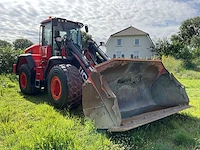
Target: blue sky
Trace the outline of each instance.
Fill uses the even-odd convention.
[[[55,17],[62,17],[74,21],[78,21],[88,25],[89,27],[89,32],[97,42],[103,41],[106,42],[110,35],[131,26],[135,27],[150,34],[150,36],[153,40],[158,38],[169,37],[178,32],[182,21],[193,17],[200,16],[200,0],[122,0],[97,0],[93,1],[83,0],[64,0],[60,1],[50,0],[0,0],[0,39],[12,42],[18,38],[26,38],[37,44],[38,41],[39,25],[41,21],[46,19],[50,16]]]

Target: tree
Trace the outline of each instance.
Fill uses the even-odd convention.
[[[195,59],[199,59],[200,57],[200,17],[196,17],[194,18],[188,19],[184,21],[183,22],[180,27],[179,30],[178,34],[175,34],[171,36],[170,41],[167,39],[158,40],[155,44],[155,45],[152,49],[152,51],[154,51],[158,53],[159,58],[161,58],[163,54],[164,55],[166,56],[170,55],[178,59],[183,59],[184,63],[184,66],[189,69],[195,67]]]
[[[87,33],[82,31],[81,33],[82,37],[81,35],[82,41],[82,43],[83,49],[87,48],[89,43],[87,42],[92,39],[92,35],[91,35]]]
[[[34,44],[32,43],[34,42],[29,41],[31,40],[25,39],[16,39],[13,43],[13,44],[14,49],[24,49]]]
[[[198,60],[200,57],[200,37],[198,36],[193,36],[191,40],[191,46],[193,50],[193,55],[195,59],[195,56]]]
[[[193,37],[194,36],[199,37],[200,35],[200,18],[199,16],[197,17],[191,18],[184,21],[182,23],[179,29],[180,30],[177,36],[172,37],[172,41],[174,40],[178,40],[178,41],[187,45],[190,45],[191,44],[191,40]]]
[[[194,35],[191,39],[190,46],[194,48],[200,48],[200,36],[198,36]]]
[[[156,52],[159,58],[161,59],[163,55],[167,56],[171,54],[170,43],[168,39],[166,38],[162,39],[158,39],[153,46],[150,47],[152,52]]]
[[[171,51],[170,55],[178,59],[183,59],[182,56],[184,55],[180,54],[183,52],[183,48],[185,47],[185,44],[182,43],[177,40],[178,41],[172,41],[170,47]]]
[[[181,26],[180,26],[178,34],[172,35],[171,38],[172,44],[177,53],[174,56],[177,58],[183,59],[186,67],[189,68],[190,68],[195,65],[192,63],[194,59],[199,59],[200,55],[200,17],[195,17],[186,20],[182,22]],[[177,43],[178,45],[178,46],[176,45]]]
[[[11,43],[8,42],[4,40],[0,40],[0,47],[4,48],[8,46],[9,47],[11,47]]]

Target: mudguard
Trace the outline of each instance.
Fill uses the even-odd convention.
[[[17,61],[16,65],[13,69],[13,72],[17,74],[18,75],[19,74],[19,70],[20,66],[24,64],[28,64],[30,68],[31,69],[35,67],[35,63],[33,58],[32,55],[33,54],[28,53],[27,54],[23,54],[19,55]]]

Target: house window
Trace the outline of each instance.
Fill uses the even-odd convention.
[[[139,51],[134,51],[134,58],[137,59],[139,58]]]
[[[113,54],[113,58],[116,58],[116,54]]]
[[[134,44],[135,46],[139,46],[140,44],[140,43],[139,39],[134,39]]]
[[[122,58],[124,58],[124,54],[122,54]]]
[[[122,56],[121,51],[117,51],[116,53],[116,57],[119,58]]]
[[[117,39],[117,46],[121,46],[121,39]]]

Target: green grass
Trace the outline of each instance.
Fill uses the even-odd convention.
[[[74,111],[60,110],[54,108],[48,104],[48,96],[46,92],[35,96],[28,96],[21,94],[16,77],[13,75],[0,75],[0,149],[10,150],[44,149],[42,150],[50,149],[63,150],[61,149],[74,150],[104,150],[109,149],[132,150],[185,150],[200,149],[200,79],[195,77],[200,73],[197,71],[195,75],[189,77],[179,73],[184,72],[184,69],[180,67],[179,70],[168,67],[175,71],[180,82],[185,85],[192,107],[179,113],[131,130],[126,132],[116,133],[111,133],[104,130],[97,130],[91,121],[87,119],[83,116],[81,107]]]
[[[143,150],[190,150],[194,149],[200,145],[200,119],[183,113],[184,114],[176,114],[160,120],[154,122],[135,129],[131,130],[127,132],[119,133],[110,133],[109,137],[115,142],[113,143],[121,143],[126,149]]]
[[[36,96],[26,96],[22,94],[19,90],[18,84],[16,80],[13,76],[7,76],[1,75],[0,82],[0,149],[14,149],[18,150],[25,149],[57,149],[59,150],[64,149],[75,150],[73,149],[81,150],[85,150],[89,149],[93,150],[100,149],[117,149],[117,146],[112,143],[106,136],[105,134],[99,134],[92,123],[88,120],[84,118],[80,115],[79,116],[72,112],[70,113],[66,110],[59,110],[55,109],[47,103],[48,98],[46,93],[42,93]]]
[[[185,112],[188,114],[193,115],[191,116],[195,116],[199,118],[200,118],[200,80],[196,79],[180,79],[179,81],[184,85],[185,85],[186,90],[190,100],[190,105],[192,105],[192,108],[189,109],[184,111]]]

